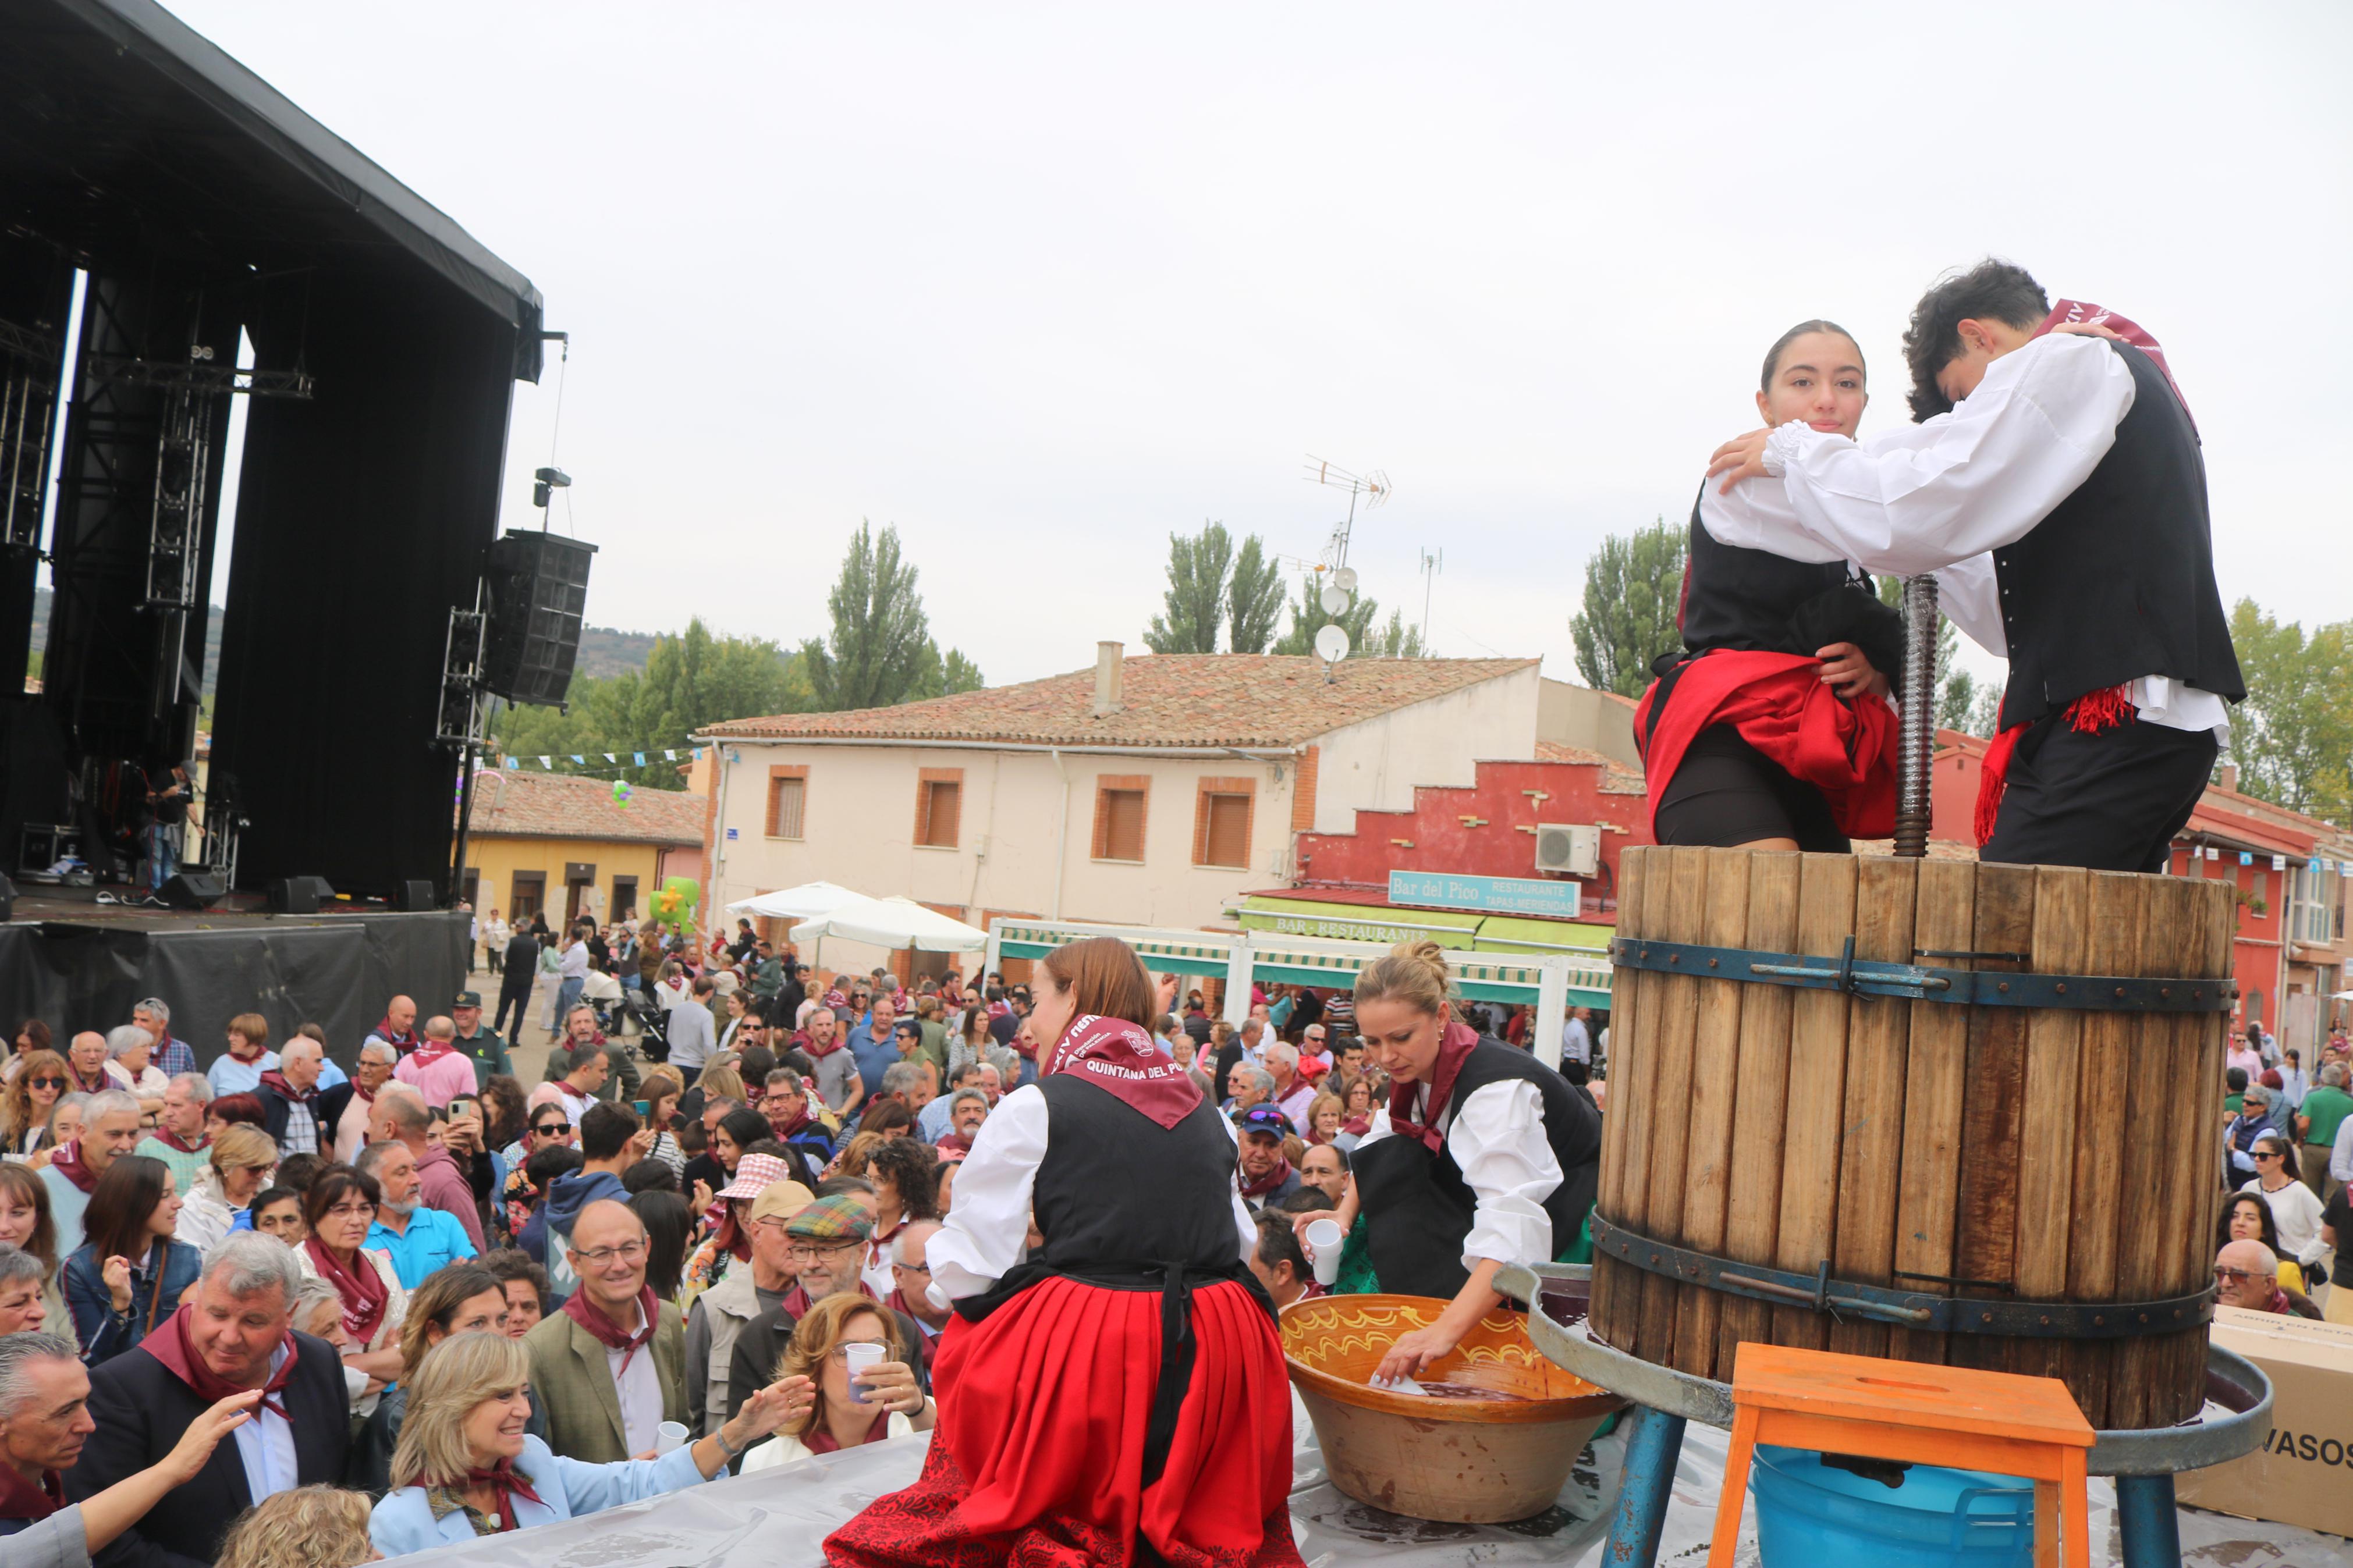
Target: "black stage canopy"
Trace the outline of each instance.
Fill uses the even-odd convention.
[[[0,427],[0,869],[16,869],[24,826],[76,822],[96,847],[119,838],[121,800],[194,749],[229,395],[240,327],[256,351],[213,716],[210,806],[247,818],[239,883],[311,873],[345,890],[393,890],[404,879],[447,878],[456,759],[435,745],[448,611],[471,605],[497,516],[513,382],[539,375],[543,303],[531,283],[448,218],[169,13],[147,0],[0,0],[0,363],[6,396],[33,413],[16,443]],[[40,552],[49,557],[56,589],[38,695],[16,697]],[[63,444],[45,450],[41,399],[62,393],[70,405]],[[40,470],[56,472],[59,501],[46,540],[37,524]],[[65,342],[77,269],[85,275],[79,338]]]

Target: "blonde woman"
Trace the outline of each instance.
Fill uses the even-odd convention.
[[[727,1464],[776,1428],[786,1414],[786,1391],[777,1384],[754,1392],[721,1429],[658,1458],[592,1464],[558,1457],[528,1431],[530,1357],[521,1342],[493,1331],[456,1333],[428,1352],[414,1378],[389,1475],[393,1489],[372,1510],[369,1535],[386,1558],[576,1517],[669,1492],[724,1473]]]
[[[249,1220],[240,1225],[256,1194],[269,1186],[277,1163],[278,1149],[269,1134],[259,1128],[239,1124],[228,1127],[210,1146],[208,1163],[201,1169],[177,1215],[174,1237],[203,1253],[234,1228],[251,1228]]]
[[[369,1500],[361,1493],[326,1485],[311,1485],[276,1493],[237,1517],[222,1542],[215,1568],[346,1568],[380,1559],[369,1538]]]
[[[911,1435],[932,1426],[935,1411],[918,1385],[891,1316],[860,1295],[845,1292],[821,1300],[797,1321],[776,1371],[776,1387],[783,1391],[786,1413],[776,1436],[754,1447],[743,1459],[743,1473],[785,1465],[807,1457]],[[850,1379],[847,1349],[852,1343],[880,1345],[884,1359],[860,1373],[855,1385]]]

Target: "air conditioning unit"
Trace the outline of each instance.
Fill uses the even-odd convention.
[[[1539,871],[1588,877],[1599,874],[1599,827],[1593,825],[1538,825],[1535,834],[1535,868]]]

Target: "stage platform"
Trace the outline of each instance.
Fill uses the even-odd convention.
[[[20,888],[10,921],[0,925],[0,1026],[12,1037],[26,1017],[46,1021],[61,1048],[71,1033],[127,1023],[135,1002],[159,996],[172,1008],[172,1033],[195,1048],[200,1068],[223,1051],[227,1021],[240,1013],[258,1012],[269,1020],[273,1046],[304,1022],[318,1022],[328,1035],[331,1055],[346,1068],[393,994],[411,995],[421,1017],[445,1011],[469,975],[470,915],[443,911],[403,912],[378,906],[342,905],[315,915],[272,915],[259,895],[237,895],[207,910],[181,912],[121,901],[137,896],[129,889]]]

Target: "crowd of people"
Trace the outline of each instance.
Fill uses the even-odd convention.
[[[1156,1325],[1167,1259],[1187,1258],[1198,1332],[1222,1322],[1221,1358],[1251,1368],[1268,1349],[1247,1303],[1279,1309],[1324,1291],[1400,1288],[1456,1303],[1383,1373],[1419,1371],[1498,1300],[1487,1284],[1503,1261],[1588,1258],[1607,1018],[1573,1012],[1557,1074],[1534,1058],[1527,1011],[1462,1005],[1433,949],[1382,961],[1351,992],[1268,984],[1230,1021],[1222,997],[1152,977],[1115,942],[1079,973],[818,976],[743,926],[727,944],[654,937],[660,1025],[633,1036],[560,993],[543,1081],[526,1088],[471,990],[429,1017],[400,995],[338,1071],[312,1025],[278,1042],[259,1014],[237,1016],[205,1071],[160,997],[58,1049],[42,1021],[25,1021],[0,1077],[0,1533],[70,1563],[92,1554],[111,1568],[332,1568],[574,1516],[702,1480],[941,1426],[923,1482],[835,1542],[836,1562],[929,1562],[894,1552],[912,1519],[1018,1532],[1010,1500],[951,1507],[1018,1419],[1002,1404],[1044,1321],[1099,1310],[1082,1294],[1112,1279],[1145,1318],[1088,1317],[1096,1335]],[[2217,1290],[2227,1304],[2353,1321],[2353,1294],[2322,1288],[2353,1249],[2353,1096],[2341,1030],[2312,1068],[2253,1027],[2231,1050]],[[1170,1511],[1168,1489],[1242,1499],[1219,1551],[1255,1531],[1260,1481],[1152,1429],[1154,1474],[1118,1518],[1166,1554],[1216,1535],[1216,1510]],[[1166,1133],[1168,1184],[1105,1221],[1100,1172],[1139,1138]],[[1319,1284],[1307,1228],[1320,1215],[1345,1236],[1334,1284]],[[1064,1409],[1116,1397],[1073,1384]],[[967,1353],[942,1365],[959,1314]],[[1188,1166],[1217,1194],[1180,1192]]]

